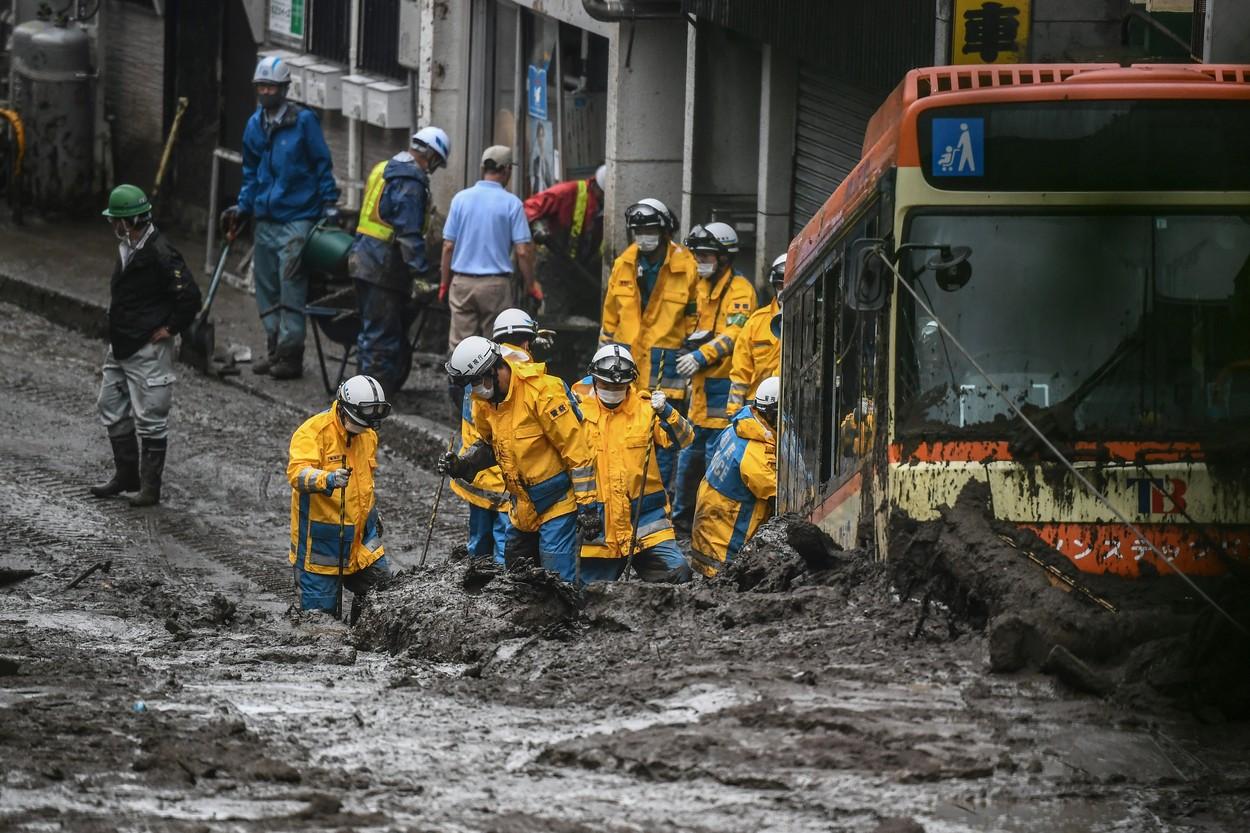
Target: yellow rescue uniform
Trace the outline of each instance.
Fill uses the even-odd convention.
[[[376,466],[377,434],[371,429],[349,436],[338,415],[338,404],[334,403],[331,408],[308,419],[297,429],[291,439],[287,475],[292,488],[289,562],[294,565],[298,558],[307,572],[337,575],[340,558],[340,491],[328,487],[329,474],[340,468],[352,469],[342,509],[344,573],[351,574],[365,569],[384,555],[374,491],[374,470]]]
[[[771,512],[777,489],[775,434],[746,408],[742,410],[719,436],[704,479],[699,489],[693,526],[691,564],[706,576],[714,576],[737,554]]]
[[[631,244],[614,262],[604,301],[600,344],[618,343],[627,347],[636,361],[639,373],[638,386],[651,390],[661,390],[671,399],[685,399],[686,382],[676,371],[676,358],[687,336],[694,331],[698,306],[698,285],[697,264],[692,254],[680,245],[670,242],[644,311],[641,301],[642,293],[639,284],[639,252],[636,244]]]
[[[597,499],[604,511],[604,536],[602,541],[582,543],[581,558],[627,558],[630,554],[635,518],[638,528],[637,553],[663,542],[675,540],[669,503],[661,479],[654,448],[681,448],[690,444],[694,435],[689,423],[672,405],[666,405],[663,418],[657,415],[650,405],[650,392],[632,390],[617,408],[605,408],[595,396],[583,400],[583,430],[594,454],[598,487]],[[647,467],[644,485],[643,468],[645,459]]]
[[[511,372],[509,390],[498,406],[472,396],[472,421],[482,439],[492,447],[506,490],[513,497],[509,520],[522,532],[537,532],[545,521],[575,512],[578,504],[589,505],[595,502],[597,492],[593,457],[585,441],[577,408],[560,378],[546,374],[545,364],[520,361],[504,355]]]
[[[450,483],[452,491],[471,505],[494,511],[506,511],[510,503],[500,468],[496,465],[480,471],[471,482],[460,478],[453,478]],[[473,423],[472,406],[472,397],[466,393],[463,398],[461,418],[461,441],[458,454],[462,454],[481,438]],[[501,350],[520,361],[530,361],[529,353],[511,344],[501,344]]]
[[[699,280],[697,331],[708,332],[711,337],[695,354],[701,368],[691,380],[691,404],[689,412],[690,421],[698,428],[720,429],[728,425],[728,404],[731,385],[730,377],[735,344],[757,303],[754,287],[741,275],[727,268],[715,280]]]
[[[753,398],[756,389],[763,380],[780,373],[781,344],[777,334],[774,330],[774,318],[780,311],[778,300],[774,299],[770,304],[755,311],[750,317],[735,343],[730,376],[731,384],[727,410],[729,418],[737,413],[747,401]]]

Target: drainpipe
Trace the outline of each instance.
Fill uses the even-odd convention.
[[[582,0],[584,9],[590,17],[599,21],[616,22],[624,20],[673,19],[683,18],[680,0]]]
[[[347,148],[348,169],[345,206],[349,209],[359,208],[360,203],[360,189],[358,184],[362,176],[362,158],[363,154],[362,139],[362,122],[356,119],[349,118],[347,126],[348,150]],[[350,10],[349,33],[349,73],[355,73],[359,57],[358,50],[361,4],[353,1]]]

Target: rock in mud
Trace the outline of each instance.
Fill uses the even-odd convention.
[[[528,637],[555,638],[566,636],[579,617],[580,603],[577,592],[550,572],[538,569],[506,571],[498,567],[470,562],[451,562],[400,575],[372,595],[354,632],[354,642],[360,649],[398,653],[435,661],[471,663],[489,659],[502,642]]]
[[[909,817],[885,818],[873,831],[873,833],[925,833],[925,828],[913,819]]]

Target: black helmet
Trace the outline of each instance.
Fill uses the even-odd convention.
[[[628,348],[618,344],[607,344],[600,348],[593,357],[589,367],[589,374],[598,380],[610,384],[630,384],[638,378],[637,366]]]

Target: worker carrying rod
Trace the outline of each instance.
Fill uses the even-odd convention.
[[[392,410],[379,383],[370,376],[356,375],[342,383],[330,408],[307,419],[291,437],[287,477],[292,487],[291,504],[290,561],[293,566],[296,597],[301,610],[335,611],[340,591],[339,582],[354,594],[351,617],[352,624],[360,614],[361,600],[370,588],[391,575],[382,540],[382,522],[377,507],[373,480],[378,442],[376,430]]]

